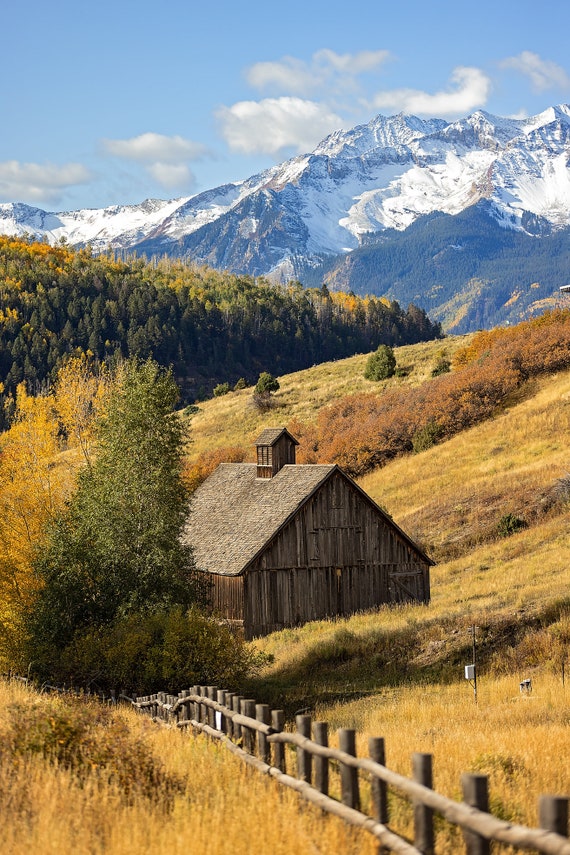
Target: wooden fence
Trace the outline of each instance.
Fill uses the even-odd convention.
[[[365,829],[380,841],[380,853],[395,852],[404,855],[432,855],[435,851],[434,813],[461,829],[467,855],[487,855],[492,840],[520,849],[555,855],[570,855],[570,841],[568,837],[568,797],[542,796],[539,802],[540,828],[533,829],[497,819],[489,813],[488,780],[484,775],[462,774],[461,781],[464,802],[459,803],[439,794],[432,789],[432,754],[412,754],[413,778],[408,778],[386,768],[384,739],[377,737],[369,738],[369,757],[356,757],[356,732],[350,729],[338,730],[339,749],[329,747],[327,722],[312,722],[309,715],[296,715],[296,732],[285,731],[285,714],[234,693],[212,687],[196,686],[175,696],[162,693],[130,701],[134,706],[157,720],[182,728],[191,727],[219,741],[250,765],[296,791],[307,801],[355,826]],[[413,843],[389,828],[388,788],[403,795],[413,806],[414,836]],[[340,771],[340,799],[333,798],[329,791],[329,772],[332,765]],[[371,812],[361,810],[360,791],[364,776],[369,783]],[[293,746],[293,754],[286,752],[286,745]],[[286,765],[291,765],[294,774],[288,773]]]

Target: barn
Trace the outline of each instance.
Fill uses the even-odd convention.
[[[183,539],[193,547],[197,567],[211,577],[213,606],[223,617],[243,627],[246,639],[320,618],[350,614],[386,604],[413,601],[428,603],[430,598],[429,569],[434,563],[351,478],[336,465],[297,465],[295,461],[297,441],[284,427],[265,429],[256,441],[258,463],[224,463],[195,491]]]

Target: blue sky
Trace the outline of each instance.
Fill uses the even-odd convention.
[[[364,0],[360,2],[307,0],[227,2],[101,0],[89,5],[67,0],[29,1],[4,7],[0,25],[0,201],[20,201],[54,211],[140,202],[146,198],[176,198],[247,177],[290,156],[311,150],[329,131],[369,121],[374,115],[403,112],[454,119],[479,109],[505,116],[533,115],[554,104],[570,101],[570,56],[567,45],[570,28],[570,5],[565,0],[537,3],[524,0],[480,0],[476,3]]]

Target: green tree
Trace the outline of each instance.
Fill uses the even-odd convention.
[[[364,375],[366,379],[377,381],[386,379],[394,375],[396,367],[396,360],[393,349],[390,345],[381,344],[374,353],[370,355],[366,364]]]
[[[109,395],[105,415],[98,423],[98,450],[94,463],[81,472],[76,491],[64,512],[56,516],[34,565],[42,586],[29,619],[29,634],[34,658],[48,666],[75,637],[90,628],[106,625],[121,616],[187,606],[205,596],[193,566],[191,551],[180,543],[180,533],[188,511],[187,495],[181,477],[181,460],[184,447],[183,424],[173,410],[178,392],[171,375],[150,359],[143,363],[133,358],[119,367]]]
[[[261,394],[275,392],[281,387],[277,379],[267,372],[262,372],[259,376],[257,383],[254,390],[255,394]]]

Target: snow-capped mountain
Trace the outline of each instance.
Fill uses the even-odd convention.
[[[348,253],[387,229],[402,231],[428,213],[439,212],[455,215],[484,200],[489,213],[501,227],[537,235],[570,226],[570,106],[561,104],[531,118],[517,120],[497,117],[481,111],[454,122],[403,115],[375,118],[367,124],[331,134],[309,154],[296,157],[248,179],[189,197],[170,201],[147,200],[143,204],[53,214],[21,204],[0,204],[0,232],[14,235],[29,234],[54,242],[64,236],[71,245],[91,244],[95,250],[111,247],[153,254],[179,256],[238,272],[289,279],[300,269],[319,264],[324,257]]]

